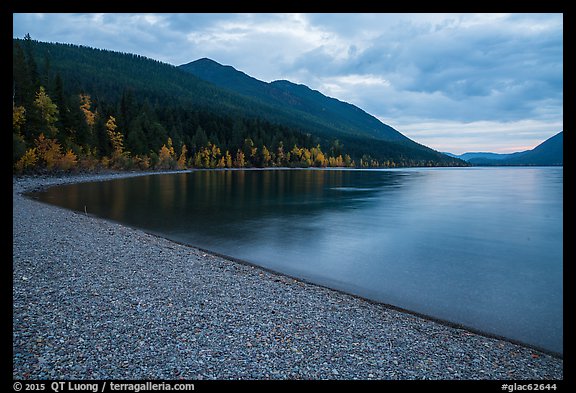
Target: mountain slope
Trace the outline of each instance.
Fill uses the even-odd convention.
[[[524,152],[506,153],[478,152],[467,152],[460,155],[457,155],[449,153],[443,153],[453,157],[458,158],[468,162],[474,165],[499,165],[503,163],[508,159],[520,156],[524,154],[529,151],[522,151]]]
[[[179,68],[216,85],[250,97],[259,99],[269,104],[291,109],[297,111],[300,116],[314,116],[316,122],[329,126],[349,135],[362,136],[388,141],[413,142],[396,130],[355,106],[327,96],[304,85],[295,84],[285,80],[281,80],[267,83],[254,78],[230,66],[222,65],[210,59],[204,58],[179,66]]]
[[[320,136],[337,139],[358,156],[365,155],[372,157],[395,156],[400,160],[404,157],[417,157],[421,160],[428,160],[445,163],[449,165],[466,165],[461,160],[455,161],[444,155],[412,140],[354,105],[327,96],[304,85],[300,85],[284,80],[267,83],[252,77],[230,66],[222,65],[210,59],[204,58],[179,66],[179,68],[197,77],[227,90],[258,101],[275,108],[276,113],[288,115],[287,121],[290,126],[304,126]]]
[[[179,68],[216,85],[250,97],[259,99],[269,104],[283,108],[287,107],[295,111],[301,116],[313,116],[317,123],[336,129],[345,134],[355,136],[362,136],[389,141],[412,142],[405,136],[353,105],[326,96],[303,85],[299,85],[283,80],[269,83],[263,82],[231,67],[222,65],[210,59],[204,58],[179,66]]]
[[[78,93],[87,92],[109,112],[121,110],[126,97],[132,97],[147,109],[142,121],[150,126],[141,131],[138,124],[133,122],[133,135],[168,134],[173,137],[175,132],[179,133],[183,142],[189,143],[198,125],[205,122],[207,135],[225,136],[226,141],[219,137],[221,144],[230,144],[230,126],[225,128],[224,123],[238,119],[249,121],[263,121],[298,132],[322,146],[327,151],[339,141],[338,146],[355,160],[393,161],[397,165],[466,165],[462,161],[452,158],[412,141],[354,106],[324,96],[305,87],[282,81],[266,84],[239,72],[229,67],[227,84],[237,86],[244,82],[243,93],[203,80],[180,68],[138,55],[117,52],[74,45],[33,41],[31,50],[37,64],[45,68],[42,73],[61,76],[66,91]],[[223,120],[216,123],[203,120],[201,114],[190,120],[182,111],[208,113],[212,116],[222,116]],[[220,65],[213,67],[206,61],[207,65],[220,73]],[[265,95],[259,92],[264,86],[269,90]],[[25,46],[22,40],[14,39],[13,42]],[[158,125],[165,127],[165,132],[159,132]],[[128,122],[121,132],[128,132]],[[317,115],[327,111],[327,116]],[[235,150],[241,146],[229,146]],[[295,104],[286,105],[290,100]]]
[[[510,157],[512,155],[517,153],[506,154],[487,152],[467,152],[460,155],[457,155],[449,153],[444,153],[446,154],[469,162],[473,160],[481,159],[496,160],[502,160]]]
[[[505,165],[563,165],[563,130],[557,134],[553,136],[531,150],[524,152],[520,155],[518,155],[505,159],[503,163]]]
[[[502,154],[485,152],[468,152],[460,155],[456,155],[449,153],[444,153],[450,156],[464,160],[474,165],[537,165],[548,166],[563,165],[563,130],[543,142],[531,150],[506,154]]]

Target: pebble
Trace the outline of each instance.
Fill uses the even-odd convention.
[[[140,174],[106,173],[70,175],[57,177],[13,177],[13,379],[175,379],[364,379],[453,379],[558,380],[563,378],[563,359],[522,346],[448,326],[341,293],[241,264],[116,223],[42,203],[23,196],[21,192],[61,183],[104,180]]]

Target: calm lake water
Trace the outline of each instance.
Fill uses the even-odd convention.
[[[241,259],[281,272],[344,291],[560,353],[563,345],[562,311],[563,217],[563,168],[516,167],[512,168],[449,168],[374,170],[254,170],[204,171],[146,176],[54,187],[36,194],[42,201],[89,213],[141,228],[168,238]]]

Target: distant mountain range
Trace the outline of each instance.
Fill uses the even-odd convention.
[[[456,155],[451,153],[443,153],[453,157],[461,159],[466,161],[473,165],[486,166],[521,166],[525,165],[556,166],[563,166],[563,130],[557,134],[546,140],[531,150],[506,154],[502,154],[486,152],[468,152],[460,155]]]

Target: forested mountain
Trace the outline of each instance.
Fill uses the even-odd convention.
[[[502,160],[508,158],[513,154],[519,154],[517,153],[503,153],[481,152],[468,152],[458,155],[447,152],[443,153],[453,157],[459,158],[468,162],[479,159],[498,160]]]
[[[460,155],[451,155],[475,165],[503,166],[520,165],[560,166],[563,165],[563,130],[543,142],[531,150],[507,154],[487,153],[475,153],[471,152]]]
[[[17,170],[41,167],[67,169],[77,167],[88,169],[99,166],[121,168],[176,167],[315,166],[364,166],[463,165],[462,161],[448,157],[400,136],[397,141],[369,138],[370,129],[366,127],[364,133],[336,126],[303,110],[307,103],[303,97],[300,109],[282,108],[271,100],[239,93],[200,79],[177,67],[137,55],[73,45],[41,42],[28,38],[13,40],[13,161]]]
[[[382,140],[404,142],[410,144],[411,140],[389,126],[355,106],[324,95],[303,85],[299,85],[285,80],[280,80],[268,83],[256,79],[230,66],[224,66],[210,59],[204,58],[179,66],[179,68],[220,87],[254,98],[261,100],[282,110],[289,108],[300,118],[309,117],[311,121],[329,128],[332,133],[337,132],[342,135],[359,136]]]
[[[503,165],[563,165],[563,130],[561,132],[548,139],[533,149],[525,152],[521,155],[514,156],[509,158],[504,161]]]

